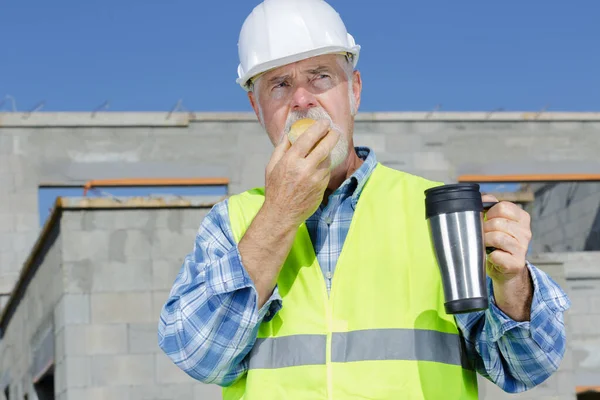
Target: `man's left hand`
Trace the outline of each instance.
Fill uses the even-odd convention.
[[[485,246],[497,248],[487,256],[487,272],[493,281],[496,304],[508,315],[515,320],[528,320],[532,294],[531,278],[526,265],[526,255],[532,236],[530,225],[531,221],[530,215],[515,204],[504,200],[493,206],[487,213],[483,228]],[[483,195],[482,200],[486,202],[497,202],[496,197],[489,195]]]
[[[487,212],[484,224],[484,239],[486,247],[493,247],[497,249],[488,255],[488,273],[491,278],[499,282],[507,281],[521,274],[526,266],[526,255],[532,235],[530,225],[530,218],[529,214],[513,203],[504,201],[495,205]],[[482,195],[483,202],[497,202],[496,197],[489,195]]]

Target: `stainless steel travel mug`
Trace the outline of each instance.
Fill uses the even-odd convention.
[[[483,229],[484,208],[488,208],[495,203],[482,203],[479,184],[469,183],[443,185],[428,189],[425,193],[426,216],[432,244],[434,249],[442,280],[445,299],[445,309],[448,314],[458,314],[488,309],[488,295],[486,281],[486,250],[484,242]]]

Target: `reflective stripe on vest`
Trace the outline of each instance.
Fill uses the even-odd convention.
[[[374,360],[402,360],[439,362],[444,364],[459,365],[466,369],[473,369],[467,364],[465,354],[461,354],[462,347],[459,336],[455,334],[426,330],[394,329],[376,329],[347,332],[336,332],[332,334],[332,362],[348,362]],[[258,339],[250,354],[249,369],[274,369],[294,366],[313,365],[322,365],[326,363],[326,335],[289,335],[291,336]]]
[[[326,351],[327,335],[292,335],[288,336],[269,338],[258,338],[250,353],[249,366],[250,369],[271,369],[307,365],[320,365],[326,363]]]

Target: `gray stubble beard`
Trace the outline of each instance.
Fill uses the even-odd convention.
[[[349,145],[346,133],[342,129],[339,125],[335,124],[329,114],[322,107],[312,107],[307,110],[297,111],[291,111],[289,114],[285,124],[284,133],[287,137],[293,123],[304,118],[309,118],[316,121],[323,120],[329,121],[330,125],[330,129],[339,132],[340,138],[330,153],[331,163],[330,170],[333,170],[342,164],[346,159],[348,155],[348,147]]]

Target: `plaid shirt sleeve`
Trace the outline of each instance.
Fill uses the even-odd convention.
[[[456,315],[456,321],[465,339],[467,355],[474,360],[476,371],[508,393],[516,393],[528,390],[543,382],[557,370],[565,352],[566,340],[563,312],[570,307],[570,300],[560,287],[545,273],[528,263],[528,267],[534,286],[530,321],[522,322],[514,321],[498,308],[494,302],[492,281],[488,277],[488,286],[490,301],[490,308],[484,312]]]
[[[193,251],[186,256],[166,302],[162,308],[158,328],[158,344],[175,364],[193,378],[205,383],[213,383],[223,386],[231,384],[247,371],[246,356],[254,344],[260,323],[273,317],[281,307],[281,300],[276,287],[270,299],[261,309],[257,309],[257,294],[250,277],[243,266],[241,258],[229,224],[227,201],[217,203],[203,220],[196,236]]]

